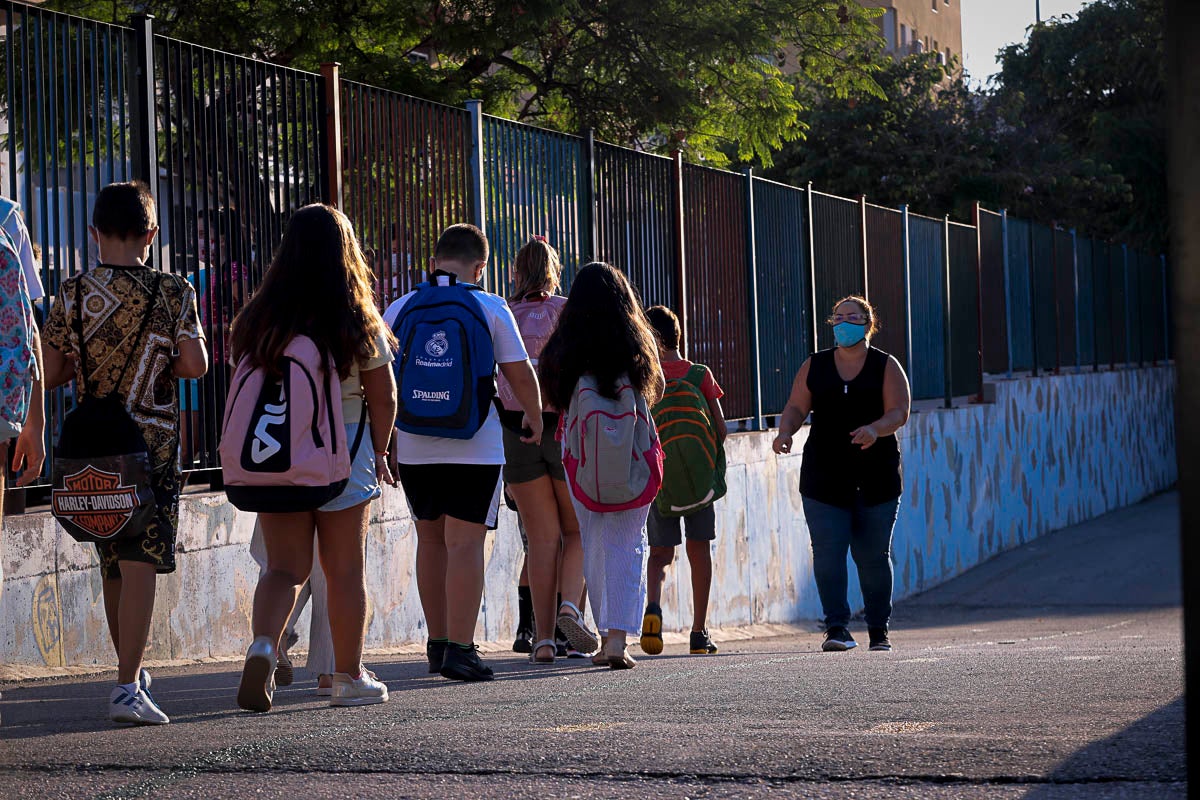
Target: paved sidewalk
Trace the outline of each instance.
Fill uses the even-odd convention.
[[[719,655],[695,658],[676,645],[623,674],[572,661],[537,668],[513,655],[490,657],[499,679],[492,684],[458,685],[425,674],[422,661],[408,655],[373,665],[393,693],[390,704],[356,709],[331,709],[314,696],[311,678],[277,694],[277,709],[266,716],[241,713],[234,702],[238,673],[231,664],[161,670],[155,677],[155,695],[174,722],[160,729],[118,729],[106,722],[105,704],[112,677],[55,679],[1,687],[0,797],[401,797],[603,797],[1030,798],[1183,798],[1185,791],[1176,495],[1169,494],[1017,549],[896,608],[893,653],[821,654],[817,633],[725,642]]]

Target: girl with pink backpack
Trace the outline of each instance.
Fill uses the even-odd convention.
[[[253,642],[248,650],[238,694],[239,707],[264,712],[271,708],[280,639],[299,592],[313,568],[314,538],[328,586],[327,598],[334,654],[331,706],[352,706],[386,702],[388,688],[361,664],[366,616],[364,564],[369,502],[381,494],[380,482],[394,485],[387,458],[396,412],[396,389],[391,367],[396,342],[374,303],[370,272],[348,218],[330,206],[312,204],[294,213],[264,282],[234,321],[230,347],[237,368],[231,385],[221,445],[227,495],[237,508],[258,512],[268,563],[255,592],[252,620]]]
[[[554,407],[567,410],[559,426],[564,465],[581,534],[584,556],[583,569],[603,649],[593,659],[593,663],[625,670],[636,665],[625,646],[629,637],[639,635],[646,594],[647,516],[662,481],[662,452],[649,408],[662,397],[665,384],[654,335],[635,293],[625,276],[609,264],[591,263],[582,268],[576,277],[556,328],[541,353],[538,373],[546,401]]]
[[[583,593],[583,553],[578,522],[572,506],[563,466],[561,446],[548,435],[538,445],[521,442],[522,409],[511,387],[501,374],[498,386],[506,463],[503,469],[503,478],[517,506],[528,540],[527,566],[536,636],[529,658],[535,664],[553,664],[556,658],[555,622],[577,651],[589,654],[598,648],[598,640],[585,624],[578,604]],[[535,237],[518,251],[514,265],[515,292],[508,302],[532,363],[536,369],[542,351],[555,329],[568,300],[556,293],[560,285],[562,267],[557,253],[544,237]],[[557,429],[560,412],[543,397],[544,431]]]

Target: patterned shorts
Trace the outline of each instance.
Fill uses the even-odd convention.
[[[176,567],[175,557],[181,477],[175,465],[172,464],[152,474],[152,486],[157,506],[155,516],[142,533],[107,542],[96,544],[99,557],[102,578],[108,580],[121,578],[119,561],[126,560],[153,564],[158,574],[173,573]]]

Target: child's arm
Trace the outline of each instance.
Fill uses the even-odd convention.
[[[719,443],[723,443],[727,437],[728,433],[727,425],[720,402],[720,398],[714,397],[706,398],[710,414]]]
[[[22,429],[16,440],[12,463],[13,470],[22,473],[16,483],[18,487],[27,486],[40,476],[45,457],[44,430],[44,393],[43,382],[44,370],[40,336],[35,326],[33,333],[32,345],[37,366],[38,376],[32,384],[28,413]]]
[[[203,377],[208,372],[208,355],[197,307],[195,291],[187,281],[182,281],[183,293],[180,305],[180,312],[175,324],[174,334],[178,351],[173,357],[173,373],[176,378],[191,379]]]
[[[43,389],[55,389],[68,383],[76,377],[75,373],[77,356],[69,357],[60,350],[53,346],[43,342],[41,347],[43,371]]]
[[[500,370],[511,387],[524,412],[523,427],[532,430],[529,437],[522,436],[521,441],[531,444],[540,444],[543,431],[542,408],[540,390],[536,373],[529,359],[521,361],[499,364]]]
[[[376,457],[376,476],[380,481],[394,486],[396,482],[391,469],[392,460],[389,446],[391,442],[397,410],[397,391],[391,364],[387,363],[379,367],[361,372],[360,377],[369,418],[370,432],[374,449],[377,456],[384,455],[384,458]]]
[[[208,355],[203,338],[188,338],[180,341],[178,345],[179,351],[173,359],[173,373],[177,378],[190,379],[203,377],[208,372]]]
[[[722,391],[717,384],[710,370],[705,367],[705,378],[702,389],[706,399],[710,415],[719,443],[723,443],[728,435],[727,425],[720,402],[720,395]]]

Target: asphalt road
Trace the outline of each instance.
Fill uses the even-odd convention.
[[[499,679],[491,684],[458,685],[425,674],[423,661],[409,655],[371,662],[393,695],[385,706],[332,709],[314,695],[311,679],[276,693],[276,709],[264,716],[239,712],[234,701],[239,664],[160,670],[153,691],[173,723],[161,728],[121,729],[107,723],[105,704],[113,675],[0,686],[0,798],[428,797],[651,798],[813,797],[818,798],[1171,798],[1185,795],[1176,495],[1166,495],[1005,554],[941,587],[897,606],[893,653],[820,653],[817,632],[725,642],[715,656],[689,656],[679,645],[623,674],[563,660],[553,667],[533,667],[513,654],[489,656]]]

